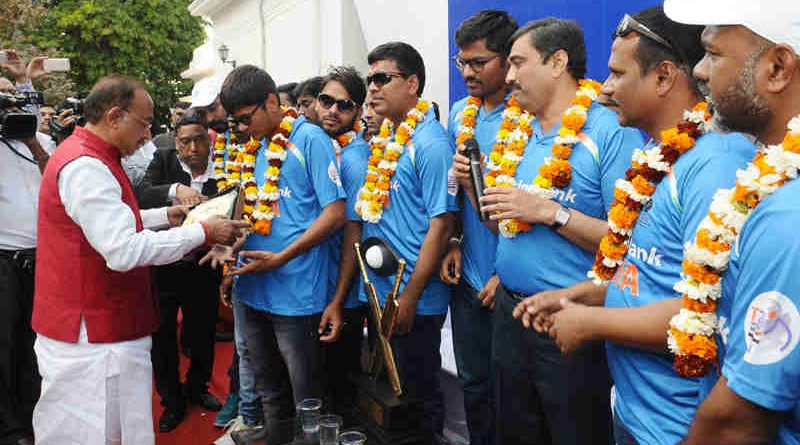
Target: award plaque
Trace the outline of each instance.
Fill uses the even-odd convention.
[[[213,198],[194,206],[189,212],[184,220],[183,225],[188,225],[202,221],[212,216],[221,216],[230,219],[240,219],[241,215],[241,207],[243,200],[239,198],[242,190],[238,187],[232,187]]]
[[[405,394],[398,371],[390,341],[399,306],[397,298],[406,263],[393,250],[386,242],[378,238],[367,238],[362,245],[357,242],[354,246],[368,301],[370,312],[370,325],[375,333],[375,342],[369,361],[368,373],[356,377],[357,403],[352,414],[367,429],[370,439],[369,444],[383,445],[430,444],[430,432],[421,427],[423,418],[423,405],[421,400]],[[393,287],[382,308],[375,288],[369,277],[368,269],[380,276],[395,275]],[[380,373],[385,370],[385,379]]]

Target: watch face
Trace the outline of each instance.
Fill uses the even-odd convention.
[[[569,210],[563,207],[556,212],[555,218],[555,222],[557,227],[561,227],[567,223],[571,215]]]

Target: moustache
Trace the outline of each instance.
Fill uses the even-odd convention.
[[[601,95],[599,99],[598,97],[598,102],[599,104],[607,107],[612,106],[619,106],[618,102],[606,96]]]

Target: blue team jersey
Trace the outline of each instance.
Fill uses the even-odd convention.
[[[684,244],[693,240],[698,225],[707,214],[713,194],[720,188],[728,188],[734,185],[737,169],[743,168],[755,153],[756,147],[740,134],[725,135],[710,133],[699,138],[695,147],[680,157],[669,174],[658,184],[650,202],[642,211],[633,232],[624,264],[620,267],[606,294],[606,307],[639,307],[678,296],[672,287],[680,278]],[[700,380],[680,377],[672,368],[672,356],[607,342],[607,357],[617,393],[615,410],[625,426],[639,443],[651,445],[672,445],[681,440],[688,431],[699,401]]]
[[[455,189],[448,184],[448,175],[454,151],[453,141],[435,117],[431,107],[423,121],[418,125],[398,161],[398,166],[392,179],[388,207],[384,208],[381,220],[376,224],[363,222],[363,240],[374,236],[386,240],[407,263],[400,290],[404,288],[416,264],[419,252],[428,231],[430,219],[447,213],[454,203]],[[420,296],[417,306],[417,315],[440,315],[446,313],[450,297],[449,288],[439,280],[438,273],[434,273]],[[382,304],[386,295],[391,291],[393,277],[382,277],[371,275]],[[366,298],[362,295],[362,301],[366,302]]]
[[[462,276],[471,287],[478,290],[482,289],[493,274],[497,245],[497,238],[480,220],[468,196],[463,196],[461,208],[462,228],[463,235],[462,244]],[[496,135],[502,122],[502,116],[505,106],[501,105],[486,113],[484,106],[480,106],[474,130],[474,137],[478,143],[482,153],[488,157],[496,140]],[[455,142],[462,117],[462,113],[467,101],[468,97],[455,103],[450,111],[448,129],[451,138]]]
[[[788,412],[779,430],[775,445],[800,445],[800,350],[796,347],[800,336],[800,254],[800,239],[797,235],[797,225],[800,220],[800,182],[796,178],[766,198],[752,213],[744,225],[732,250],[729,268],[722,277],[723,295],[719,303],[718,312],[721,334],[718,339],[720,363],[729,388],[741,397],[770,410]],[[712,369],[704,380],[706,392],[716,383],[717,369]]]
[[[360,188],[364,183],[370,153],[368,144],[360,135],[344,148],[338,160],[338,165],[341,176],[342,185],[346,194],[346,216],[348,221],[362,221],[355,211],[355,206]],[[329,299],[333,298],[338,278],[344,229],[340,229],[330,237],[329,243],[332,253],[331,271],[329,275]],[[344,308],[352,308],[362,305],[359,300],[360,280],[360,274],[356,274],[349,292],[344,303]],[[354,248],[349,245],[350,250]]]
[[[272,222],[271,233],[265,237],[254,232],[248,236],[242,250],[279,252],[296,240],[305,232],[326,206],[346,197],[341,185],[331,140],[324,131],[301,116],[296,119],[287,146],[287,156],[281,168],[279,179],[280,198],[278,204],[277,216]],[[242,302],[253,308],[279,315],[295,316],[308,315],[321,312],[327,303],[328,287],[328,276],[330,269],[330,246],[326,241],[288,262],[281,268],[259,274],[243,275],[237,279],[237,294]],[[254,175],[260,189],[263,184],[267,162],[263,155],[264,142],[257,155]]]
[[[572,166],[572,180],[565,189],[559,189],[555,199],[563,205],[592,217],[605,220],[607,212],[613,200],[614,181],[622,177],[629,166],[633,148],[642,146],[643,138],[637,129],[619,127],[617,115],[599,104],[592,103],[583,130],[583,141],[574,146],[569,160]],[[513,291],[532,295],[543,290],[568,287],[586,279],[586,273],[593,263],[594,254],[586,251],[559,235],[555,230],[543,225],[536,225],[529,231],[520,233],[512,239],[499,236],[496,264],[495,268],[502,283]],[[534,130],[516,172],[517,184],[531,184],[545,158],[553,156],[551,151],[560,123],[544,135],[538,120],[534,119],[532,126]]]

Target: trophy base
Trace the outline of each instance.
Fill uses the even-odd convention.
[[[423,405],[421,400],[407,396],[396,397],[389,383],[381,380],[374,380],[365,374],[353,378],[357,389],[357,402],[352,413],[355,420],[366,428],[370,444],[379,445],[402,445],[431,444],[431,432],[422,427],[423,413]]]

